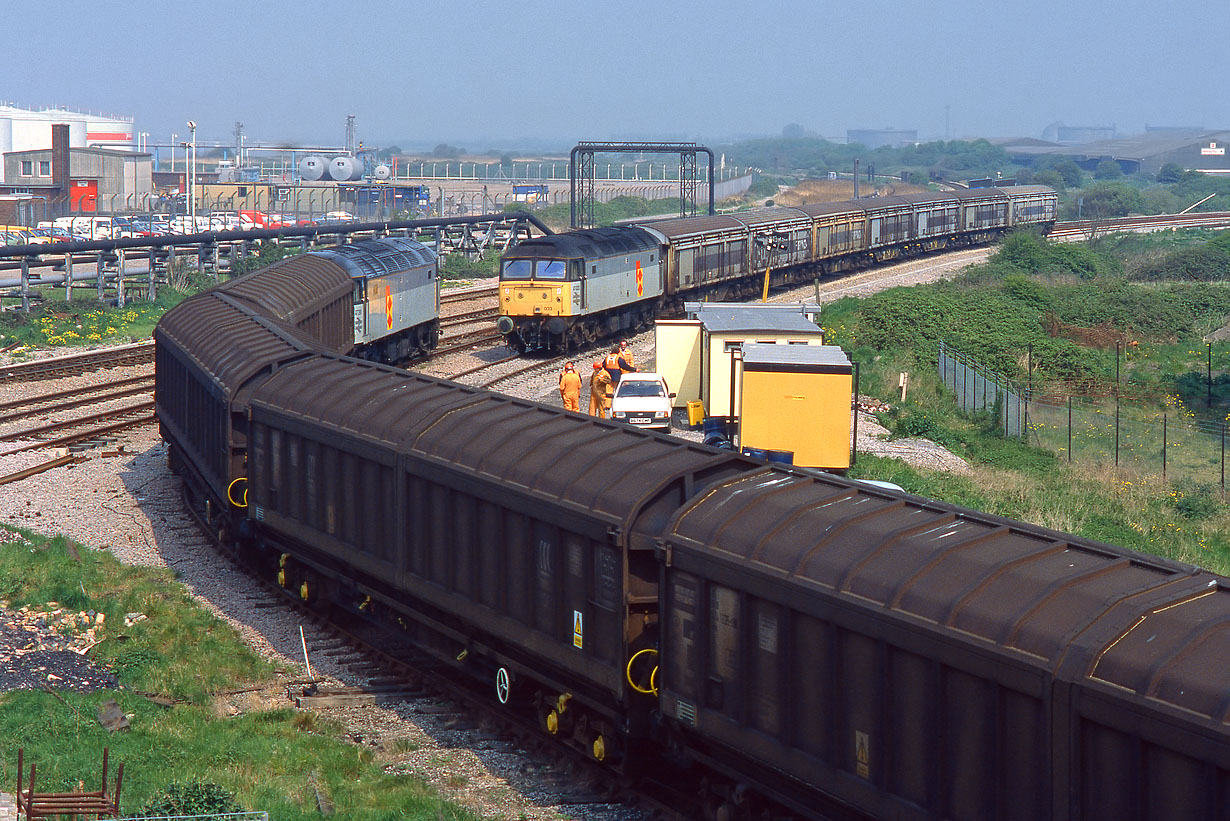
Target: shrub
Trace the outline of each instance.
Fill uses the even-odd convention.
[[[151,817],[183,815],[199,815],[244,812],[244,808],[235,799],[232,793],[219,785],[204,781],[172,782],[161,796],[152,799],[145,804],[140,811],[140,816]]]
[[[1188,479],[1184,479],[1175,483],[1172,495],[1172,504],[1177,512],[1192,519],[1206,519],[1217,513],[1221,506],[1219,495],[1214,485]]]

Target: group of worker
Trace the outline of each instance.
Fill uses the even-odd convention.
[[[589,415],[604,418],[609,418],[614,393],[622,374],[636,371],[634,354],[629,347],[627,341],[623,340],[612,348],[611,352],[602,360],[593,363],[593,373],[590,380],[590,396]],[[560,375],[559,388],[564,408],[568,410],[580,411],[580,396],[582,381],[575,368],[575,363],[569,360]]]

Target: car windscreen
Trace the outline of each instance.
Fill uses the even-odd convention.
[[[666,395],[662,385],[658,382],[642,381],[622,381],[619,385],[617,395],[620,397],[661,397]]]

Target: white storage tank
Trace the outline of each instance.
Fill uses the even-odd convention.
[[[374,167],[373,174],[376,180],[385,181],[391,179],[393,173],[389,165],[384,164],[380,164]]]
[[[302,159],[299,164],[299,175],[302,180],[311,182],[321,180],[325,178],[327,171],[327,161],[322,157],[314,155],[310,155]]]
[[[328,172],[330,178],[340,182],[344,181],[361,180],[364,172],[364,165],[358,158],[350,156],[338,156],[329,161]]]

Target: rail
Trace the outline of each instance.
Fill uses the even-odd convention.
[[[143,342],[80,353],[41,359],[0,367],[0,383],[7,382],[32,381],[66,375],[76,375],[90,371],[124,365],[145,364],[154,360],[154,345],[151,339]]]

